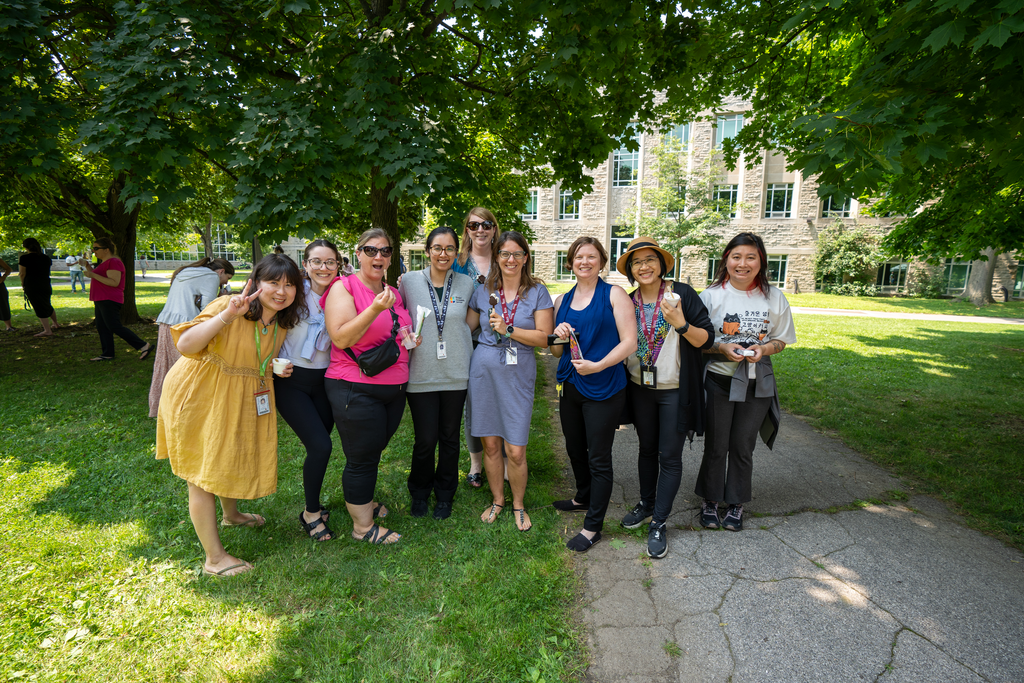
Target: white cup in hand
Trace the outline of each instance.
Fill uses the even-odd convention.
[[[285,371],[288,365],[291,361],[285,358],[274,358],[272,362],[273,366],[273,373],[279,375]]]

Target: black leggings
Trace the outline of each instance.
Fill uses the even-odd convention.
[[[582,527],[588,531],[601,531],[612,491],[613,478],[612,459],[612,444],[626,396],[625,388],[609,398],[602,401],[592,400],[581,394],[572,382],[565,381],[559,407],[560,418],[567,452],[573,469],[577,488],[576,502],[590,506]]]
[[[36,285],[29,287],[24,287],[23,291],[35,313],[36,317],[41,319],[50,317],[54,312],[51,302],[52,292],[52,287],[48,282],[44,285]]]
[[[10,321],[12,317],[9,300],[9,294],[5,283],[0,282],[0,322]]]
[[[339,431],[346,460],[342,481],[346,503],[353,505],[364,505],[373,501],[380,460],[383,451],[398,428],[404,411],[406,385],[375,385],[328,378],[324,381],[335,421]]]
[[[120,311],[123,304],[109,300],[94,301],[96,324],[101,343],[101,356],[113,358],[115,354],[114,334],[120,337],[137,351],[147,344],[131,330],[123,325],[120,320]]]
[[[437,502],[452,502],[458,485],[458,468],[463,407],[468,390],[406,393],[414,426],[415,438],[408,484],[412,499],[426,500],[433,489]],[[438,453],[435,469],[435,449]]]
[[[313,369],[295,366],[290,378],[274,377],[274,386],[278,413],[294,431],[306,449],[306,456],[303,467],[303,481],[306,511],[312,514],[319,512],[321,490],[332,451],[331,431],[334,427],[334,420],[325,385],[325,369]]]
[[[665,523],[670,513],[681,482],[682,470],[681,459],[686,435],[677,431],[679,389],[651,389],[630,381],[628,385],[628,399],[631,403],[635,426],[639,441],[638,468],[641,501],[647,510],[653,509],[652,522],[656,524]]]

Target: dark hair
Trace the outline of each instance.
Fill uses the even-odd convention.
[[[608,255],[606,250],[602,244],[596,238],[588,236],[583,236],[576,239],[570,246],[567,253],[567,262],[571,265],[574,259],[576,252],[583,246],[588,244],[595,247],[599,254],[601,261],[600,269],[604,269],[608,262]]]
[[[521,282],[519,294],[539,284],[544,282],[530,273],[530,267],[531,251],[525,238],[521,233],[514,231],[507,231],[502,233],[494,243],[492,250],[492,262],[497,264],[499,247],[509,241],[513,241],[525,251],[526,255],[522,265],[521,274]],[[497,291],[499,279],[503,280],[501,268],[492,266],[486,281],[489,293]]]
[[[326,239],[319,238],[312,241],[307,244],[303,253],[303,263],[307,262],[313,249],[321,247],[330,249],[334,252],[336,260],[341,261],[340,252],[334,244]],[[301,272],[303,278],[308,278],[307,274],[303,268]]]
[[[448,226],[439,226],[431,231],[428,235],[425,242],[426,250],[429,252],[433,242],[436,238],[444,234],[451,235],[454,240],[457,252],[460,244],[458,235],[454,229]]]
[[[39,242],[34,238],[30,237],[23,240],[23,248],[30,252],[41,252],[42,248]]]
[[[170,281],[172,284],[179,273],[186,268],[205,267],[213,271],[220,269],[224,270],[226,274],[233,276],[235,272],[233,265],[227,260],[222,258],[212,259],[208,257],[205,257],[193,263],[181,266],[174,271],[171,276]]]
[[[277,323],[283,329],[291,329],[302,319],[308,316],[308,311],[305,301],[305,297],[301,294],[303,290],[303,281],[301,273],[298,267],[292,259],[285,254],[271,254],[266,256],[258,262],[253,270],[250,278],[254,288],[260,282],[285,279],[296,288],[296,295],[291,305],[277,314]],[[249,304],[249,310],[243,315],[246,320],[255,321],[260,320],[263,313],[263,307],[258,297]]]
[[[117,251],[116,247],[113,242],[110,238],[103,237],[95,240],[94,241],[99,247],[109,251],[113,256],[117,256]]]
[[[495,231],[496,235],[500,227],[496,218],[492,212],[486,208],[477,206],[470,210],[466,215],[463,222],[463,232],[462,247],[459,255],[457,261],[460,266],[464,266],[472,249],[473,242],[467,227],[471,216],[475,215],[480,216],[486,221],[492,221],[495,225]],[[492,252],[497,241],[492,241]]]
[[[642,247],[631,252],[628,257],[626,263],[626,275],[628,280],[631,285],[635,285],[635,278],[632,271],[632,264],[635,253],[636,252],[648,247]],[[659,262],[661,269],[659,277],[663,278],[668,271],[666,262],[662,253],[656,249],[652,249],[655,253]]]
[[[341,259],[343,264],[344,264],[348,265],[350,262],[348,257],[342,257]]]
[[[754,246],[757,250],[760,262],[760,266],[753,285],[767,298],[770,294],[770,285],[767,274],[767,255],[763,241],[757,234],[745,232],[737,235],[729,241],[724,250],[717,269],[714,280],[710,286],[722,285],[730,279],[727,268],[727,262],[730,252],[737,247],[745,245]]]

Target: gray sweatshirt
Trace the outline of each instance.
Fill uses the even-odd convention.
[[[443,337],[446,347],[446,359],[437,359],[438,330],[430,293],[432,287],[428,269],[404,274],[399,291],[415,325],[418,305],[431,312],[422,325],[423,340],[420,346],[410,351],[408,393],[419,393],[464,390],[468,388],[469,368],[473,349],[470,330],[466,322],[469,301],[474,291],[473,281],[467,276],[449,271],[453,277],[443,331]],[[434,290],[439,312],[445,303]]]

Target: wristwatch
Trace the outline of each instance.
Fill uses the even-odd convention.
[[[512,325],[508,325],[506,329],[506,331],[504,335],[506,337],[510,337],[514,331],[514,327]]]
[[[676,332],[680,334],[680,335],[684,334],[688,331],[690,327],[690,323],[687,321],[684,326],[676,328],[675,327]]]

